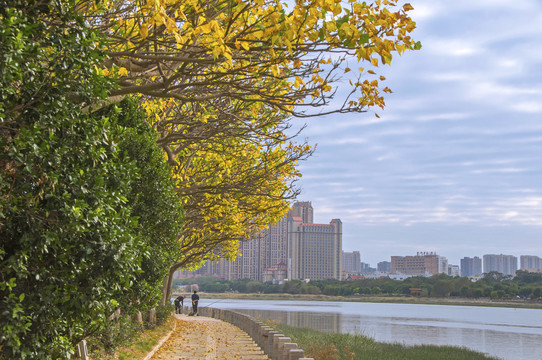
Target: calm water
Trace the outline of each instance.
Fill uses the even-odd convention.
[[[231,309],[248,314],[256,318],[273,320],[300,327],[309,327],[327,332],[360,333],[374,338],[378,341],[387,342],[397,342],[411,345],[416,344],[428,344],[461,346],[509,360],[542,360],[542,310],[459,306],[337,302],[307,301],[222,300],[201,299],[200,306],[211,306],[216,308]]]

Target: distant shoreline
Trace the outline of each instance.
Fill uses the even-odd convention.
[[[363,295],[357,296],[335,296],[321,295],[295,294],[263,294],[251,293],[247,294],[243,293],[210,293],[200,292],[201,298],[214,299],[228,299],[251,300],[281,300],[304,301],[315,301],[358,302],[411,304],[440,305],[469,306],[494,307],[521,308],[542,309],[542,301],[524,300],[494,300],[487,298],[472,299],[468,298],[453,297],[447,298],[425,297],[399,296],[367,296]]]

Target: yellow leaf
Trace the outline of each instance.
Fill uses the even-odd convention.
[[[278,77],[279,73],[278,71],[278,67],[277,65],[273,65],[272,67],[271,65],[271,70],[274,76],[277,77]]]
[[[140,26],[140,32],[142,39],[143,39],[147,38],[148,34],[148,27],[146,23]]]
[[[128,76],[128,70],[124,67],[120,67],[118,70],[119,75],[124,76]]]
[[[211,26],[208,22],[207,24],[203,25],[198,28],[199,29],[201,33],[210,33],[211,31]]]
[[[248,43],[249,42],[243,41],[242,40],[241,45],[246,51],[249,51],[250,49],[250,47]]]

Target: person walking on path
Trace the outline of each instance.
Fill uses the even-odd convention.
[[[192,315],[197,316],[197,309],[199,300],[199,296],[197,293],[197,291],[194,291],[191,298],[192,300],[192,306],[193,312],[192,310]]]
[[[180,295],[174,300],[175,308],[175,313],[177,314],[181,314],[182,312],[183,305],[184,301],[184,296]]]

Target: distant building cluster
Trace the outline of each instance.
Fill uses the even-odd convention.
[[[418,252],[416,256],[391,256],[391,273],[394,274],[400,273],[400,274],[416,276],[430,276],[436,274],[443,273],[448,274],[448,262],[446,258],[438,255],[433,252]]]
[[[215,276],[229,280],[246,279],[278,283],[287,280],[321,280],[325,279],[352,280],[363,278],[371,278],[388,277],[396,279],[403,279],[413,276],[430,276],[438,274],[476,278],[485,273],[494,272],[513,276],[518,269],[517,256],[488,254],[482,256],[466,257],[460,260],[460,265],[449,264],[447,258],[432,252],[420,252],[412,256],[391,256],[391,261],[378,262],[376,269],[361,261],[361,255],[359,251],[346,252],[342,250],[342,223],[340,219],[332,219],[329,224],[315,224],[313,220],[314,211],[310,201],[294,203],[287,215],[276,224],[272,225],[253,238],[241,242],[239,248],[240,255],[233,261],[208,261],[205,266],[193,273],[185,272],[177,272],[177,276],[203,275],[208,276]],[[542,258],[531,255],[521,255],[519,269],[531,272],[542,272]]]
[[[299,279],[304,280],[342,279],[342,223],[340,219],[334,219],[328,224],[314,224],[313,219],[313,210],[311,202],[296,202],[285,217],[255,237],[241,242],[239,248],[240,255],[233,261],[208,261],[204,267],[198,270],[195,274],[221,277],[228,280],[245,279],[252,279],[265,282],[270,281],[279,283],[285,280]],[[358,267],[359,265],[359,251],[358,253]]]
[[[415,256],[392,256],[390,273],[414,276],[429,276],[441,273],[445,273],[451,276],[478,277],[485,273],[496,272],[509,276],[514,276],[518,268],[517,257],[511,255],[497,254],[489,254],[483,255],[483,259],[479,257],[464,257],[460,262],[460,266],[448,264],[446,258],[433,253],[419,253]],[[522,255],[520,258],[520,270],[532,272],[542,272],[542,262],[540,257],[529,255]]]

